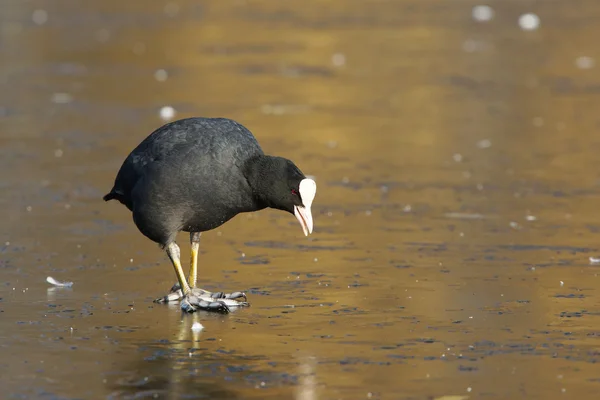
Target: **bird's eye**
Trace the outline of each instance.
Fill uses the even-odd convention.
[[[298,191],[295,189],[291,189],[291,193],[294,195],[298,195]]]

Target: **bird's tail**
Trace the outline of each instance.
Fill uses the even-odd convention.
[[[103,198],[104,201],[109,201],[114,199],[118,199],[118,194],[112,191],[110,193],[106,194]]]

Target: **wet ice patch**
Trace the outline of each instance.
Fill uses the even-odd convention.
[[[46,279],[47,282],[57,287],[72,287],[73,283],[73,282],[66,281],[64,282],[57,281],[57,280],[50,276],[49,275]]]

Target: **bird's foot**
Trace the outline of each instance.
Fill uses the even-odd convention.
[[[241,292],[226,293],[220,292],[211,292],[198,288],[193,288],[188,294],[184,296],[180,288],[180,284],[175,284],[171,289],[170,293],[163,297],[156,299],[155,302],[162,303],[181,301],[181,310],[192,313],[198,310],[211,311],[215,312],[228,313],[233,309],[240,307],[245,307],[250,305],[247,301],[247,297],[245,293]],[[236,300],[243,298],[243,301]]]
[[[167,303],[180,301],[183,297],[183,293],[179,284],[180,283],[177,283],[173,285],[168,294],[162,297],[158,298],[153,301],[156,303]]]
[[[229,313],[232,309],[249,306],[245,293],[241,292],[235,292],[227,294],[222,292],[216,292],[212,293],[202,289],[194,288],[181,300],[181,309],[186,312],[192,313],[198,310],[211,311],[223,313]],[[239,301],[235,299],[244,299],[244,301]]]

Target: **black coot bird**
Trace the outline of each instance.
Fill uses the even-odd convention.
[[[245,293],[212,293],[196,287],[198,250],[201,233],[218,227],[240,213],[256,211],[269,207],[294,214],[306,235],[312,233],[313,225],[311,206],[316,193],[316,183],[305,176],[293,162],[284,158],[265,155],[252,133],[246,128],[233,120],[221,118],[188,118],[169,123],[157,129],[138,145],[125,160],[118,173],[112,190],[104,197],[105,202],[116,198],[132,212],[134,221],[141,233],[165,249],[174,267],[178,282],[168,295],[155,300],[161,302],[181,300],[181,309],[192,313],[198,309],[227,312],[230,306],[247,306]],[[180,250],[175,241],[179,231],[189,232],[191,243],[191,264],[188,280],[184,274],[180,260]]]

